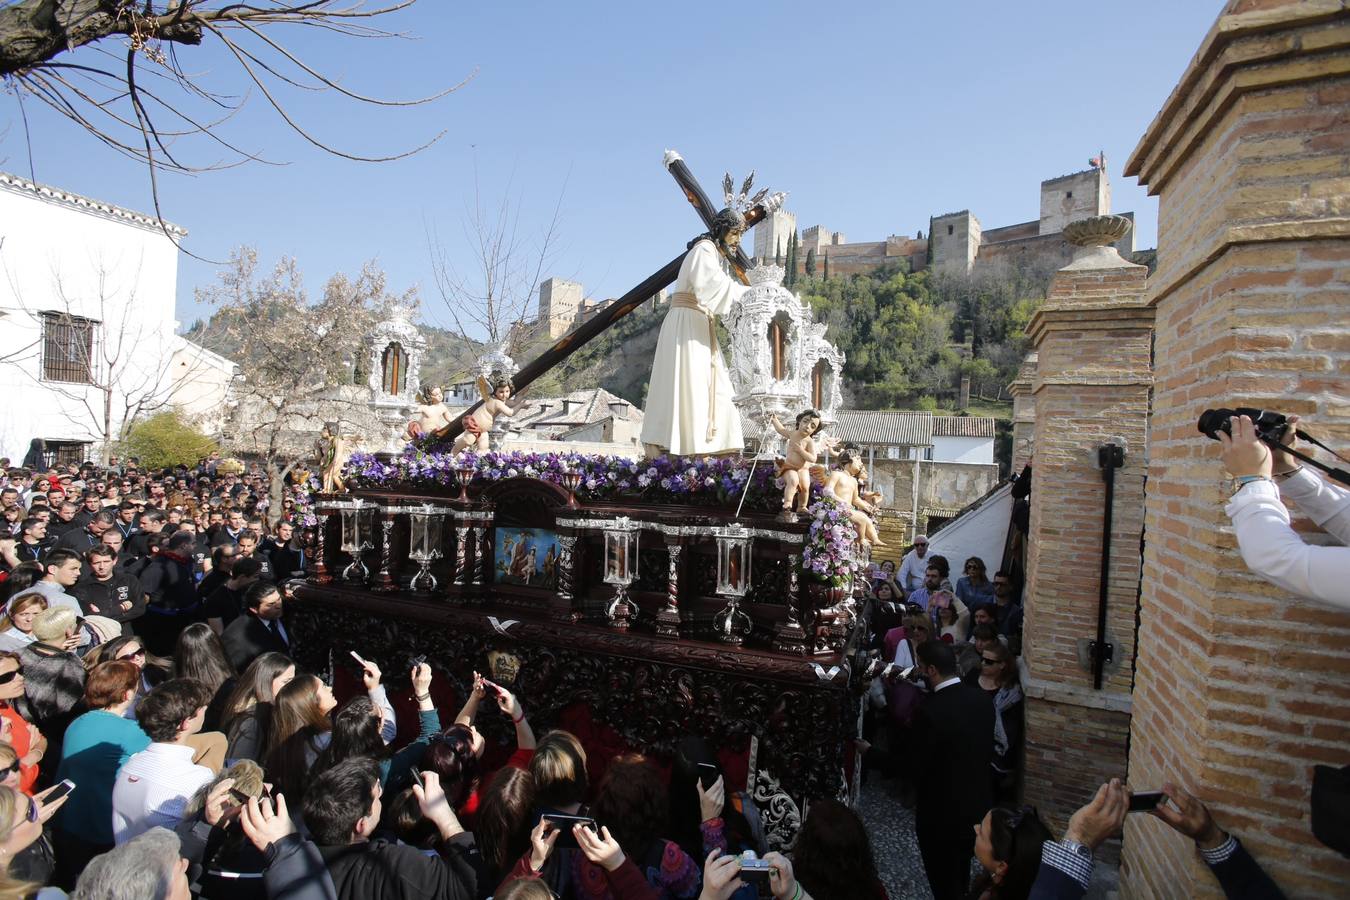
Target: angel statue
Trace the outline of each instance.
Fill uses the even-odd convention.
[[[420,393],[416,419],[409,422],[404,436],[406,440],[413,441],[429,436],[436,436],[449,426],[453,418],[450,408],[444,403],[442,390],[435,386],[427,386]]]
[[[480,375],[476,381],[483,402],[475,411],[463,417],[463,431],[456,439],[452,447],[452,455],[472,448],[481,454],[490,450],[489,435],[497,416],[512,418],[523,403],[522,392],[516,393],[510,378],[501,375],[491,386],[487,379]]]
[[[315,446],[315,450],[319,465],[322,491],[326,493],[336,493],[345,491],[345,481],[342,476],[342,471],[350,454],[345,441],[341,436],[338,422],[325,422]]]

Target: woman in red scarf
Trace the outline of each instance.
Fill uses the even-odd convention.
[[[14,700],[24,695],[24,681],[18,654],[3,651],[0,655],[0,715],[9,725],[8,743],[13,747],[20,763],[20,776],[19,789],[29,795],[38,777],[38,767],[47,747],[47,741],[36,727],[25,720],[12,706]]]

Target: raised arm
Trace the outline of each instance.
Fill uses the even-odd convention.
[[[454,721],[455,724],[468,725],[472,723],[476,715],[479,704],[487,692],[481,676],[478,672],[473,672],[473,683],[467,699]]]

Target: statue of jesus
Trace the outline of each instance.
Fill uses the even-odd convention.
[[[740,452],[745,446],[739,414],[732,401],[733,388],[717,342],[714,317],[728,312],[749,288],[733,279],[724,254],[737,247],[745,230],[745,216],[731,207],[716,214],[711,231],[694,240],[680,268],[667,313],[661,327],[648,390],[641,439],[649,459],[661,455],[709,455]]]

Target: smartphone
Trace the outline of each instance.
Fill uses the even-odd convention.
[[[504,693],[504,689],[499,685],[485,678],[483,680],[484,686],[488,688],[494,695],[500,697]]]
[[[718,766],[714,764],[699,762],[697,765],[700,781],[705,791],[711,788],[716,782],[720,776]]]
[[[1162,791],[1140,791],[1132,794],[1129,803],[1128,812],[1149,812],[1158,807],[1165,797]]]
[[[756,859],[741,859],[740,878],[747,883],[753,884],[758,883],[768,884],[771,875],[772,867],[768,860],[754,858]]]
[[[422,772],[419,767],[415,766],[410,766],[410,773],[415,783],[420,784],[422,781]]]
[[[76,786],[72,780],[68,779],[64,779],[47,795],[41,801],[44,805],[54,803],[66,796],[74,790]]]
[[[541,817],[560,832],[555,846],[575,849],[579,846],[572,830],[575,825],[581,824],[594,832],[598,832],[598,828],[595,818],[557,813],[545,813]]]
[[[350,654],[355,661],[363,668],[366,666],[366,662],[355,650],[351,650]]]
[[[413,657],[409,664],[409,668],[412,669],[419,667],[427,662],[427,656],[423,654]]]

